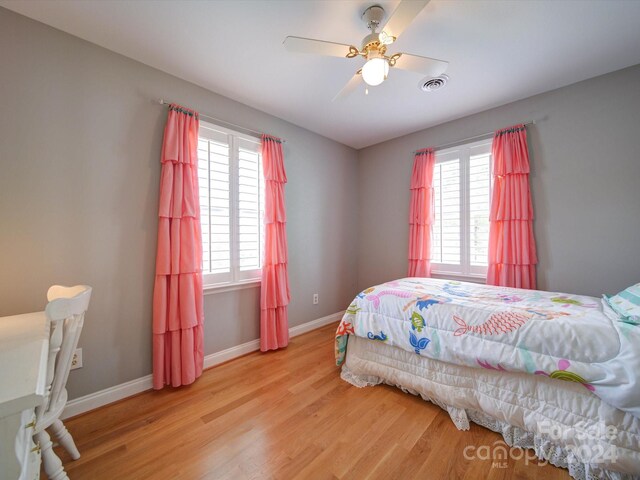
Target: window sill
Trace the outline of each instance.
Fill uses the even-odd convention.
[[[478,275],[477,276],[471,275],[465,275],[450,273],[441,273],[432,271],[432,278],[451,280],[468,282],[482,284],[486,284],[486,276]]]
[[[223,284],[216,284],[206,285],[203,287],[203,291],[204,295],[208,295],[213,294],[222,293],[239,290],[258,287],[262,284],[260,279],[253,280],[247,281],[230,284],[227,283]]]

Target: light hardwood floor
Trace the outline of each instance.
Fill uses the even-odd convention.
[[[333,336],[337,325],[330,325],[293,339],[286,350],[264,354],[257,352],[208,370],[194,385],[176,390],[150,391],[77,417],[65,422],[83,456],[74,462],[60,449],[55,449],[63,461],[71,480],[130,479],[346,479],[376,478],[381,479],[568,479],[567,472],[552,466],[508,460],[505,468],[493,467],[491,460],[465,460],[463,452],[467,445],[492,445],[502,437],[474,424],[468,432],[457,431],[446,413],[432,404],[387,385],[358,389],[341,380],[333,359]]]

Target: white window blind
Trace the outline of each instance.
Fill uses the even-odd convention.
[[[244,146],[240,141],[239,154],[239,195],[238,202],[239,224],[239,269],[243,272],[261,269],[264,247],[264,229],[263,225],[264,209],[264,180],[262,170],[261,155],[253,148]]]
[[[490,202],[491,190],[490,167],[491,155],[487,154],[471,155],[469,161],[469,266],[475,266],[488,267],[488,247],[489,225]]]
[[[432,261],[443,264],[460,265],[461,258],[460,251],[461,207],[460,188],[460,159],[452,159],[436,163],[434,173],[434,203],[436,214],[433,228]]]
[[[260,278],[264,247],[263,219],[264,215],[264,184],[259,140],[202,121],[200,125],[198,151],[199,183],[203,252],[203,272],[205,285],[224,285],[252,281]]]
[[[488,245],[490,194],[491,196],[491,141],[482,141],[436,152],[436,162],[433,179],[435,219],[432,232],[432,271],[437,274],[486,277]]]

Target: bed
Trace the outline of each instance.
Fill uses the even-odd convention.
[[[371,287],[358,294],[347,310],[336,332],[336,360],[344,380],[358,387],[387,383],[431,401],[447,411],[457,428],[465,430],[471,421],[501,433],[508,445],[534,449],[538,458],[567,469],[572,477],[578,479],[602,478],[620,480],[640,477],[640,326],[622,322],[606,302],[596,298],[558,293],[496,287],[447,280],[407,278]]]

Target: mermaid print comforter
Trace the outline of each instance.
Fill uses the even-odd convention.
[[[436,279],[406,278],[369,288],[358,294],[347,310],[336,332],[336,361],[339,366],[344,362],[350,334],[385,343],[430,358],[455,364],[506,372],[524,372],[579,383],[609,404],[640,417],[640,326],[620,322],[612,311],[597,298],[532,290],[515,289]]]

